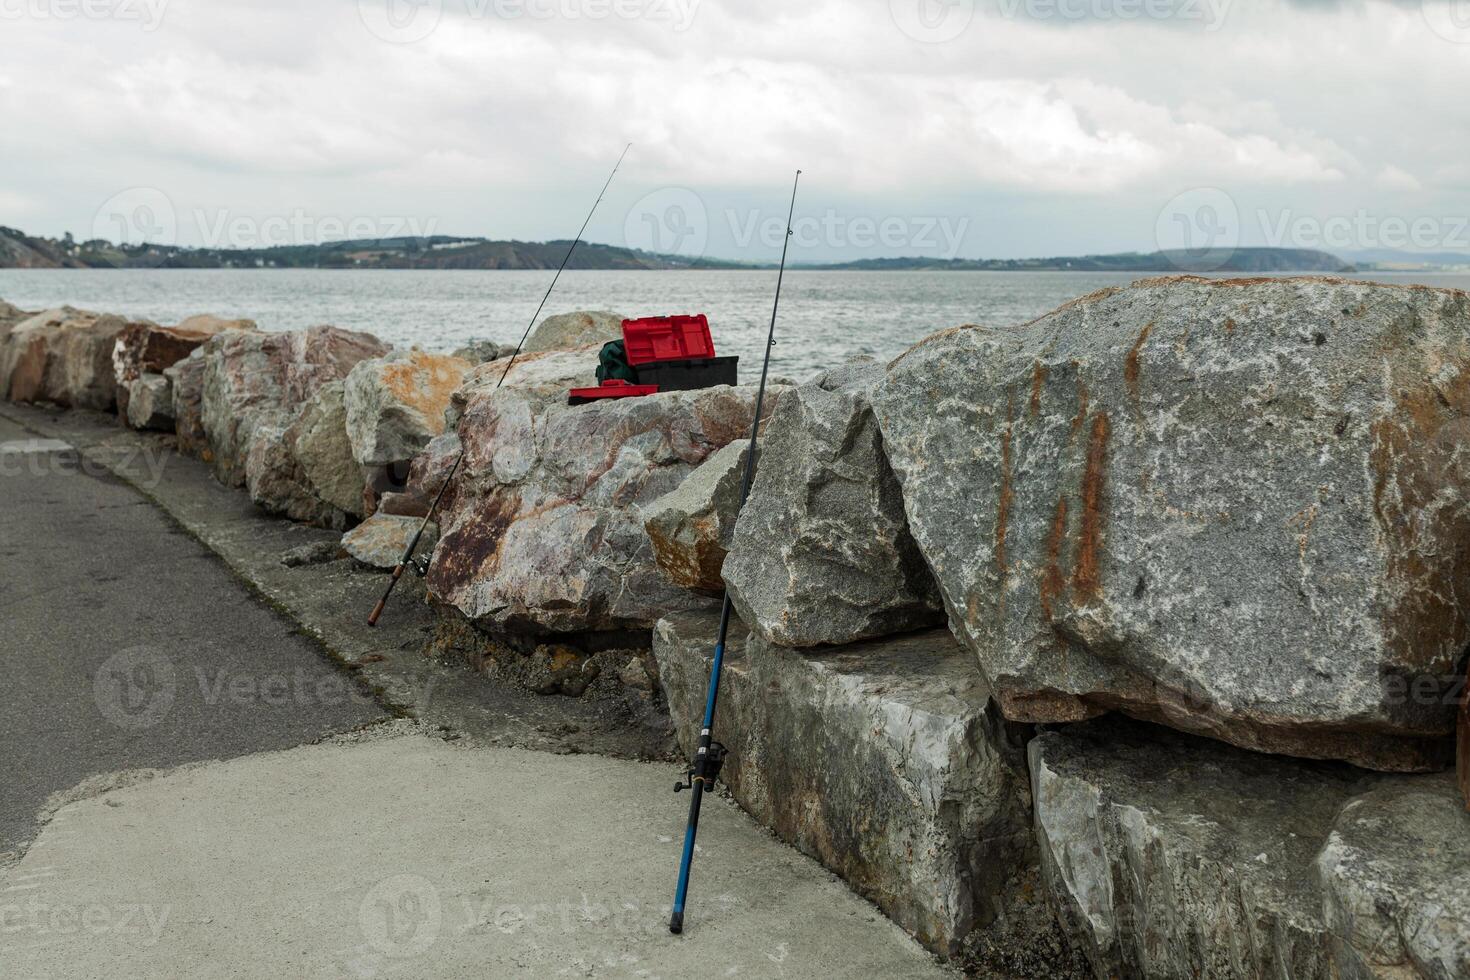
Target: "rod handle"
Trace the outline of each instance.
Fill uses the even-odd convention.
[[[386,606],[386,603],[394,588],[404,571],[405,565],[400,562],[394,569],[389,583],[382,596],[375,605],[368,618],[367,623],[370,627],[375,627]]]

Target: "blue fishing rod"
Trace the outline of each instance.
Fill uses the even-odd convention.
[[[675,897],[669,927],[673,934],[682,934],[686,900],[703,793],[712,789],[726,756],[726,747],[712,740],[712,731],[727,636],[732,613],[731,599],[727,590],[723,601],[707,694],[707,700],[693,766],[686,772],[686,781],[675,783],[675,793],[689,788],[692,793]],[[739,505],[742,510],[749,495],[755,470],[758,447],[758,437],[770,360],[770,352],[775,343],[774,335],[782,281],[792,227],[797,188],[801,171],[796,170],[771,320],[754,413]]]

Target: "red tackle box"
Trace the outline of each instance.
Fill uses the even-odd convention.
[[[635,366],[655,362],[708,359],[715,357],[715,350],[706,314],[641,318],[623,321],[622,328],[628,364]]]
[[[607,379],[599,387],[576,388],[570,390],[567,404],[576,405],[606,399],[646,396],[658,392],[660,386],[653,384],[635,384],[619,379]]]

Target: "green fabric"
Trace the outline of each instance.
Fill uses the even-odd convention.
[[[617,340],[606,343],[600,353],[596,376],[599,383],[612,379],[619,379],[632,383],[637,383],[637,373],[627,360],[624,341]]]

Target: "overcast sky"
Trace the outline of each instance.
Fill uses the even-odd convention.
[[[540,240],[571,237],[626,141],[635,144],[587,235],[592,241],[760,260],[777,254],[792,171],[804,169],[797,254],[803,260],[913,254],[1010,257],[1228,244],[1466,251],[1470,234],[1470,1],[1053,0],[103,0],[0,0],[0,222],[38,234],[243,246],[415,232]]]

